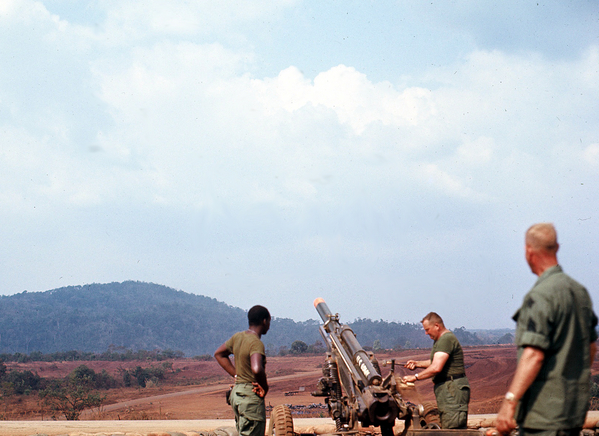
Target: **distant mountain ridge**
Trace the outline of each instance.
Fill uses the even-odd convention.
[[[47,353],[72,350],[98,352],[106,351],[110,347],[121,347],[134,350],[169,350],[181,351],[190,356],[211,353],[235,332],[247,328],[247,316],[246,311],[208,297],[188,293],[157,284],[131,281],[120,283],[96,284],[65,287],[43,292],[26,292],[0,298],[0,353],[29,353],[36,351]],[[385,348],[400,347],[431,347],[431,342],[424,334],[420,325],[393,323],[383,321],[357,320],[350,324],[363,347],[377,345]],[[283,347],[289,347],[293,341],[300,340],[310,345],[321,339],[318,330],[319,322],[312,320],[301,322],[275,317],[268,334],[262,338],[269,352],[275,354]],[[460,340],[477,344],[482,343],[479,337],[462,329]]]
[[[121,283],[97,284],[65,287],[44,292],[26,292],[0,298],[0,352],[25,352],[38,351],[45,352],[76,350],[102,352],[112,345],[135,349],[167,349],[180,350],[186,353],[206,351],[221,344],[231,329],[245,329],[245,312],[208,297],[191,294],[156,284],[128,281]]]

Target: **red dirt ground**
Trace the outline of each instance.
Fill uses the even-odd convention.
[[[202,362],[191,359],[182,359],[172,361],[172,371],[167,371],[167,377],[156,386],[117,389],[101,392],[108,397],[100,410],[87,411],[81,419],[218,419],[233,418],[231,408],[225,403],[224,394],[232,380],[214,361]],[[516,366],[516,350],[514,346],[464,347],[466,370],[472,390],[470,414],[496,413],[502,398],[506,391]],[[310,396],[321,374],[324,355],[293,357],[269,357],[267,363],[270,391],[267,397],[267,404],[274,406],[279,404],[304,405],[324,403],[323,398]],[[83,363],[97,372],[105,370],[119,380],[123,369],[131,369],[137,366],[161,366],[162,362],[92,362],[82,362],[7,364],[8,369],[31,370],[43,377],[63,377]],[[9,420],[34,419],[48,418],[49,412],[42,409],[36,394],[19,400],[13,396],[0,407],[0,415]],[[416,383],[415,387],[403,390],[402,394],[407,401],[420,403],[434,400],[431,380]],[[406,350],[392,353],[376,353],[380,362],[393,358],[399,363],[411,359],[423,360],[429,357],[430,350]],[[300,411],[292,411],[299,416],[327,416],[326,411],[312,409],[310,414],[304,414]],[[412,372],[397,366],[396,375],[401,376]],[[593,373],[599,373],[599,363],[595,362]],[[382,366],[383,375],[387,375],[388,367]]]

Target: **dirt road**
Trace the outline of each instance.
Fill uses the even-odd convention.
[[[207,386],[197,387],[181,391],[135,399],[125,401],[108,405],[102,407],[103,413],[113,412],[131,407],[164,402],[184,396],[195,395],[193,396],[216,394],[225,392],[229,389],[230,383],[224,383]],[[287,375],[270,377],[268,382],[272,385],[283,382],[307,378],[311,379],[316,378],[321,374],[321,370],[313,370]],[[89,419],[98,413],[97,410],[88,410],[81,414],[81,420]]]

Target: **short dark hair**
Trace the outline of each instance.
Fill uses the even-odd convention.
[[[248,321],[250,326],[256,326],[261,324],[265,320],[271,319],[271,315],[266,307],[259,305],[255,305],[249,310],[248,315]]]

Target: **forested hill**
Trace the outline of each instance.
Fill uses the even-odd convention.
[[[247,315],[245,311],[208,297],[187,293],[156,284],[128,281],[123,283],[95,284],[68,287],[42,292],[28,292],[0,297],[0,353],[30,353],[36,351],[47,353],[72,350],[102,352],[115,347],[137,350],[179,350],[190,356],[211,353],[235,332],[247,328]],[[350,324],[363,347],[431,347],[431,340],[422,333],[421,325],[392,323],[382,321],[358,320]],[[274,355],[297,340],[310,345],[320,340],[317,321],[296,322],[290,319],[274,318],[269,333],[262,338],[268,351]],[[497,337],[471,333],[462,328],[455,331],[464,345],[496,341]]]

